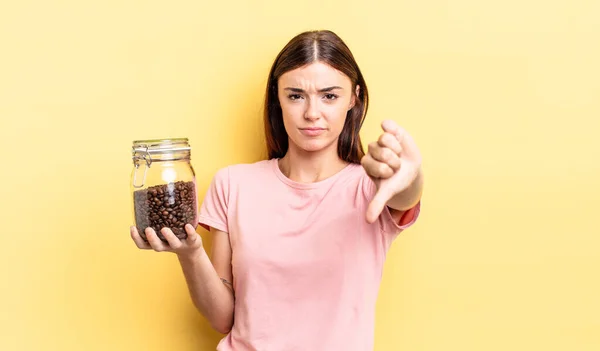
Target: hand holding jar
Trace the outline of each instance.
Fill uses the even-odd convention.
[[[196,232],[193,226],[189,224],[185,224],[185,230],[187,234],[187,238],[182,240],[175,235],[171,229],[167,228],[163,228],[160,233],[166,240],[166,243],[160,239],[157,233],[150,227],[146,228],[145,233],[146,240],[143,239],[135,226],[130,227],[131,236],[138,248],[148,250],[153,250],[159,252],[173,252],[180,256],[183,256],[188,254],[192,255],[202,248],[202,239]]]

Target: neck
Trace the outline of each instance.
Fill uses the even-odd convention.
[[[279,162],[279,166],[283,174],[293,181],[304,183],[309,183],[321,181],[334,175],[349,164],[338,157],[337,152],[337,143],[333,143],[334,149],[330,148],[316,152],[307,152],[292,146],[294,144],[290,143],[290,146],[286,154]]]

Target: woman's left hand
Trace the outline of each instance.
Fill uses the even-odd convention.
[[[413,186],[421,171],[421,154],[414,140],[405,130],[392,120],[386,120],[382,122],[383,132],[377,141],[369,144],[367,154],[362,158],[361,163],[369,177],[373,179],[377,186],[377,191],[367,210],[367,220],[370,224],[375,221],[389,201],[399,194]]]

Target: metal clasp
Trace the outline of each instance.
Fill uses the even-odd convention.
[[[144,149],[137,149],[133,146],[133,157],[132,157],[135,168],[133,182],[133,188],[140,188],[144,186],[148,169],[150,168],[153,160],[148,150],[148,146],[144,144]],[[138,186],[136,183],[139,166],[139,160],[144,160],[146,164],[142,181],[142,184]],[[141,153],[141,156],[136,155]]]

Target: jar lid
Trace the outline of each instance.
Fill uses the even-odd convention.
[[[140,160],[144,160],[149,164],[155,161],[168,161],[186,159],[190,159],[190,154],[191,148],[188,141],[188,138],[169,138],[165,139],[159,139],[137,140],[133,141],[132,150],[132,156],[134,163]]]

